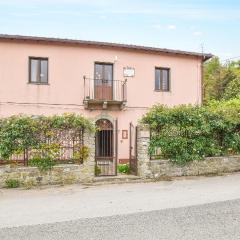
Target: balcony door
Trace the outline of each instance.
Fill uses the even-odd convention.
[[[113,100],[113,64],[99,63],[95,63],[95,68],[94,75],[95,73],[94,80],[95,78],[94,85],[94,91],[95,99],[98,100]]]

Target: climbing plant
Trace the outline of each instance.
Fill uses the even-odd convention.
[[[91,121],[80,115],[72,114],[63,114],[65,115],[43,116],[33,116],[19,115],[1,119],[0,122],[0,159],[8,159],[14,154],[19,154],[29,149],[33,152],[32,156],[36,159],[37,158],[49,158],[51,159],[56,158],[57,154],[56,148],[57,150],[59,132],[69,130],[69,132],[77,132],[75,133],[86,131],[93,132],[95,129],[94,125]],[[54,144],[51,143],[51,139],[54,139]],[[55,152],[55,156],[53,156],[53,152]]]

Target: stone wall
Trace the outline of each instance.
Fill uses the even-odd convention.
[[[215,157],[207,158],[201,161],[194,161],[185,165],[186,166],[180,166],[172,163],[168,160],[150,160],[150,156],[148,154],[148,149],[150,141],[150,132],[147,126],[139,126],[137,134],[137,147],[138,169],[138,175],[142,178],[148,178],[155,179],[163,177],[169,177],[190,176],[207,175],[214,174],[229,173],[233,172],[240,171],[240,156]]]
[[[138,176],[140,176],[142,178],[151,178],[152,176],[152,174],[150,168],[150,157],[148,154],[148,149],[150,141],[150,132],[147,126],[138,126],[137,131],[137,152],[138,170]]]
[[[150,167],[152,175],[152,178],[159,178],[167,176],[168,177],[191,176],[206,175],[228,173],[240,171],[240,156],[229,156],[227,157],[210,157],[200,161],[194,161],[187,164],[183,166],[179,166],[170,162],[169,160],[150,160]]]
[[[74,164],[63,164],[54,166],[52,170],[44,173],[42,173],[35,167],[12,167],[8,165],[0,167],[0,188],[5,187],[7,183],[5,183],[7,179],[13,179],[18,180],[21,186],[29,187],[37,185],[58,184],[85,183],[92,182],[94,177],[95,171],[95,146],[94,133],[84,132],[84,145],[89,147],[90,151],[88,159],[84,161],[84,163],[80,165]]]

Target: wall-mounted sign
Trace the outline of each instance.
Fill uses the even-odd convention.
[[[122,130],[122,139],[128,139],[128,130]]]
[[[124,77],[134,77],[135,75],[135,69],[130,67],[124,67],[123,69],[123,73]]]

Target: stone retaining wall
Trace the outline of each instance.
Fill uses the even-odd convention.
[[[0,188],[6,187],[5,183],[7,179],[13,179],[18,181],[22,187],[52,184],[69,184],[83,182],[91,182],[92,180],[90,177],[85,175],[85,170],[83,165],[77,165],[68,164],[64,165],[60,165],[54,166],[52,171],[49,171],[45,173],[40,173],[36,167],[9,167],[11,166],[0,167]]]
[[[193,176],[214,174],[229,173],[233,172],[240,171],[240,156],[215,157],[211,157],[201,161],[194,161],[184,166],[180,166],[172,163],[168,160],[150,160],[150,156],[148,154],[148,149],[150,141],[150,132],[147,126],[139,126],[137,134],[137,147],[138,169],[138,175],[142,178],[148,178],[155,179],[163,177]]]
[[[179,166],[170,162],[169,160],[150,160],[150,170],[152,174],[151,177],[154,178],[159,178],[167,176],[168,177],[190,176],[207,175],[215,174],[217,175],[223,173],[229,173],[233,172],[240,171],[240,156],[229,156],[227,157],[210,157],[200,161],[194,161],[183,166]]]
[[[18,180],[21,186],[29,187],[37,185],[58,184],[65,184],[78,183],[82,182],[83,183],[92,182],[94,178],[95,172],[95,146],[94,133],[84,132],[84,145],[89,147],[90,151],[88,159],[84,161],[84,163],[80,165],[72,164],[63,164],[54,166],[52,170],[44,173],[40,172],[37,167],[20,167],[0,166],[0,188],[5,187],[7,179],[11,179]]]

